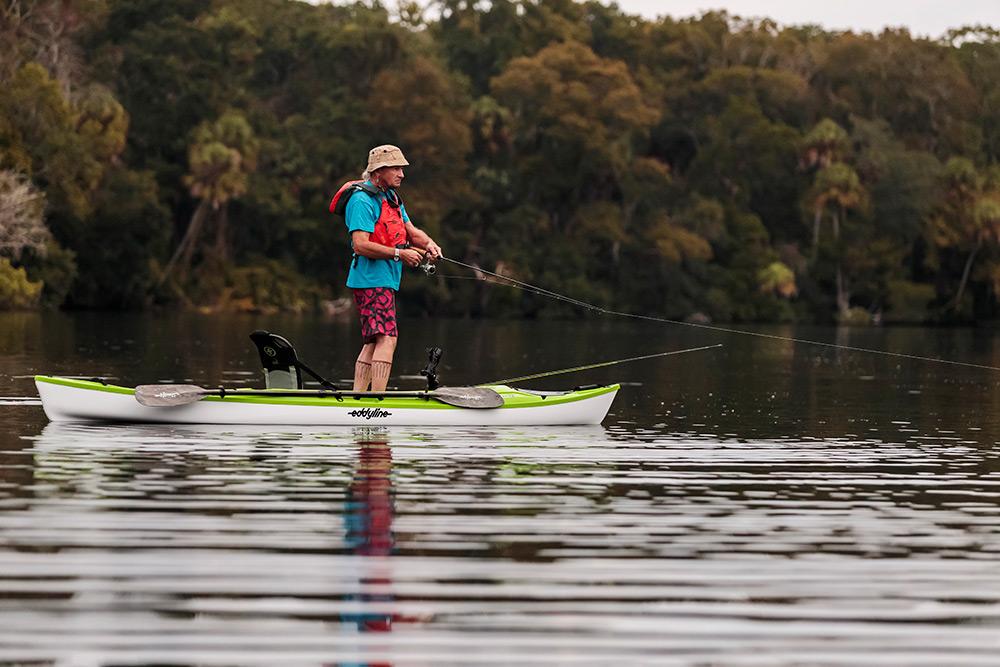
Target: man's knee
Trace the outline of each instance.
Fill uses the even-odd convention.
[[[386,361],[391,362],[394,352],[396,348],[397,338],[393,336],[379,335],[376,339],[372,356],[373,360],[378,361]]]
[[[359,355],[357,359],[358,362],[367,363],[371,363],[374,351],[376,346],[375,343],[368,343],[363,346]]]

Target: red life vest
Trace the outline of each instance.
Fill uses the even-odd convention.
[[[369,237],[372,242],[391,247],[399,247],[407,245],[407,236],[404,222],[401,215],[401,201],[394,190],[385,191],[384,197],[379,196],[383,193],[374,186],[364,181],[357,180],[345,183],[332,198],[329,209],[336,215],[345,216],[348,199],[360,190],[373,197],[381,199],[381,209],[373,232]]]

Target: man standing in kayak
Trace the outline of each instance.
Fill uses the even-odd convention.
[[[353,391],[367,391],[370,383],[372,392],[385,391],[388,382],[398,335],[396,318],[395,295],[399,288],[403,264],[416,268],[426,252],[432,262],[441,256],[441,249],[430,236],[413,225],[396,191],[404,179],[403,167],[409,165],[398,146],[380,145],[369,151],[367,168],[362,175],[363,182],[348,200],[344,212],[354,254],[346,285],[353,290],[361,325],[363,346],[356,362]]]

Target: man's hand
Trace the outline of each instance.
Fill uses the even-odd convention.
[[[399,255],[402,262],[411,267],[417,267],[421,262],[423,255],[417,250],[409,248],[399,250]]]
[[[443,256],[442,250],[439,245],[432,240],[430,240],[426,246],[426,250],[431,259],[432,260],[436,260]]]

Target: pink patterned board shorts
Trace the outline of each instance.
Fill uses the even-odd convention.
[[[384,335],[394,337],[398,337],[395,302],[395,292],[392,288],[384,287],[354,289],[353,291],[361,325],[361,332],[364,343],[372,343],[377,335]]]

